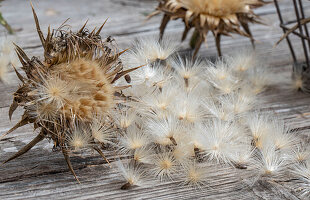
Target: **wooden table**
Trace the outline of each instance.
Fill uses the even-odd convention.
[[[236,170],[229,168],[219,168],[210,164],[210,172],[213,176],[208,185],[200,190],[196,190],[185,186],[181,186],[179,182],[168,182],[162,183],[151,180],[142,187],[137,187],[125,192],[119,189],[124,182],[117,170],[112,163],[112,168],[93,152],[86,152],[72,157],[72,164],[82,184],[77,183],[68,169],[61,152],[52,152],[52,144],[45,140],[26,154],[0,167],[0,199],[300,199],[299,195],[290,189],[290,181],[282,183],[258,181],[252,188],[241,183]],[[110,18],[102,32],[103,36],[113,36],[121,49],[130,47],[135,38],[157,36],[161,16],[157,16],[145,23],[146,16],[158,5],[155,0],[42,0],[32,0],[40,21],[42,29],[45,34],[48,26],[57,27],[70,17],[69,23],[73,30],[77,30],[89,18],[88,27],[100,26],[106,18]],[[310,95],[296,92],[291,87],[290,73],[292,60],[285,41],[275,48],[272,47],[282,34],[278,26],[278,19],[273,4],[257,10],[267,25],[251,25],[256,41],[256,49],[264,62],[269,64],[273,82],[269,88],[261,97],[263,110],[273,112],[293,128],[298,128],[300,137],[309,141],[310,111]],[[2,1],[1,12],[14,29],[17,29],[15,41],[31,56],[42,56],[42,49],[36,32],[29,1],[13,0]],[[17,110],[10,122],[8,118],[8,108],[12,99],[12,94],[19,82],[12,70],[8,74],[10,82],[4,85],[0,84],[0,134],[4,133],[20,119],[21,109]],[[33,128],[29,126],[24,126],[0,141],[0,162],[5,160],[34,137]],[[222,49],[224,54],[246,47],[250,48],[250,43],[248,39],[233,35],[234,38],[223,38]],[[179,42],[184,25],[179,21],[174,21],[168,24],[166,34],[171,41]],[[212,37],[208,36],[208,48],[204,45],[199,53],[204,57],[216,57],[215,43]],[[290,4],[284,3],[285,17],[290,18],[293,14]],[[292,38],[298,47],[297,55],[302,55],[298,38]],[[188,51],[188,40],[181,44],[181,51]],[[0,27],[0,40],[7,38],[4,29]],[[106,152],[106,157],[112,161],[116,157],[111,153]],[[310,4],[305,0],[306,14],[310,12]],[[245,175],[250,172],[244,171]]]

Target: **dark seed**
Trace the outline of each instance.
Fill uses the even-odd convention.
[[[128,75],[124,75],[126,76],[124,77],[127,83],[131,83],[131,79],[130,75],[126,74]]]
[[[126,190],[130,189],[132,185],[128,182],[121,187],[122,190]]]

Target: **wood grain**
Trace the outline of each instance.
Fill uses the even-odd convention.
[[[250,170],[240,171],[224,166],[220,168],[215,165],[210,164],[210,177],[207,185],[200,190],[194,189],[180,185],[180,181],[161,183],[155,180],[147,180],[143,187],[137,187],[127,191],[119,190],[124,181],[113,166],[112,168],[94,152],[88,151],[72,157],[72,163],[82,184],[77,184],[67,167],[65,162],[60,152],[52,152],[52,144],[45,140],[21,157],[5,165],[0,167],[0,199],[142,199],[298,199],[302,198],[289,188],[287,184],[273,182],[259,181],[252,187],[245,182],[252,174]],[[130,47],[135,38],[157,36],[161,16],[157,16],[145,23],[146,16],[156,7],[157,2],[153,0],[98,0],[94,1],[80,0],[32,0],[44,32],[50,24],[55,29],[70,16],[69,23],[75,31],[89,18],[88,27],[100,26],[106,18],[110,18],[101,35],[106,36],[110,35],[114,37],[121,49]],[[250,26],[256,39],[256,49],[264,62],[270,64],[270,70],[272,74],[272,84],[265,93],[261,95],[262,104],[261,109],[267,112],[271,111],[293,128],[299,129],[299,136],[308,141],[309,137],[310,119],[309,95],[297,92],[292,89],[290,78],[292,60],[285,41],[275,48],[272,47],[282,34],[281,29],[278,28],[278,19],[272,4],[257,10],[267,26],[258,25]],[[25,49],[28,54],[34,56],[42,56],[42,50],[39,39],[36,33],[30,6],[28,1],[14,0],[3,1],[1,11],[13,28],[17,30],[15,38],[16,43]],[[12,94],[19,82],[12,70],[8,75],[10,80],[8,84],[0,84],[0,134],[4,133],[18,121],[22,110],[17,110],[10,122],[8,118],[8,108],[12,99]],[[3,161],[10,156],[33,138],[35,134],[30,126],[26,126],[17,130],[0,141],[0,161]],[[225,36],[222,45],[223,53],[226,54],[245,47],[250,47],[249,39],[234,35],[233,39]],[[170,40],[179,43],[183,26],[180,21],[174,21],[169,23],[166,34]],[[208,48],[204,45],[200,52],[201,56],[211,58],[216,56],[215,44],[212,37],[208,36]],[[288,20],[294,14],[290,4],[284,3],[285,16]],[[188,52],[188,39],[180,45],[180,52]],[[120,159],[112,153],[104,152],[110,161]],[[5,40],[7,36],[4,29],[0,26],[0,39]],[[306,14],[310,13],[310,3],[305,1]],[[298,38],[292,38],[295,45],[300,46]],[[297,48],[297,54],[301,55],[301,48]]]

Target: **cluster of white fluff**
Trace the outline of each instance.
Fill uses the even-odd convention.
[[[5,39],[7,40],[0,41],[0,81],[3,82],[7,82],[8,80],[7,74],[10,63],[14,65],[15,67],[18,66],[18,60],[13,49],[14,49],[12,41],[9,39]]]
[[[299,169],[293,173],[298,175],[303,182],[303,190],[305,194],[310,191],[309,154],[308,149],[303,149],[295,133],[285,126],[284,122],[270,113],[263,113],[259,111],[260,104],[258,95],[265,90],[270,79],[268,70],[257,61],[253,52],[245,51],[239,52],[233,56],[227,56],[219,59],[214,63],[200,59],[184,58],[180,55],[176,55],[170,44],[168,47],[153,39],[139,41],[136,47],[123,56],[124,65],[130,68],[134,66],[146,65],[130,74],[131,78],[125,80],[133,86],[123,91],[130,100],[127,105],[120,108],[120,112],[116,116],[118,123],[118,127],[124,131],[118,138],[118,144],[119,152],[131,156],[127,164],[119,163],[122,173],[127,181],[126,186],[141,185],[144,179],[151,175],[161,180],[176,180],[192,186],[199,187],[207,183],[208,169],[206,165],[211,162],[220,166],[228,165],[241,170],[252,170],[252,176],[247,178],[254,180],[280,178],[293,169]]]

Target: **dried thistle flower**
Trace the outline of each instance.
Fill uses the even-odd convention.
[[[182,38],[182,42],[185,39],[190,29],[194,28],[195,31],[192,39],[197,40],[194,45],[195,51],[194,56],[197,54],[200,47],[209,31],[212,32],[215,38],[218,51],[218,54],[221,55],[220,42],[222,35],[230,36],[231,33],[235,33],[250,38],[253,45],[255,44],[249,27],[249,23],[261,23],[258,16],[254,14],[253,9],[267,4],[262,0],[186,0],[159,0],[159,4],[155,11],[148,17],[151,17],[162,12],[164,16],[161,23],[160,30],[160,39],[163,36],[165,28],[170,20],[182,19],[184,23],[185,27]]]
[[[123,52],[118,53],[110,38],[102,40],[100,34],[104,24],[96,31],[96,28],[90,32],[85,29],[86,23],[79,31],[63,30],[64,25],[55,30],[48,29],[47,37],[43,36],[36,13],[32,7],[37,30],[44,50],[44,60],[40,60],[34,56],[31,60],[19,46],[15,45],[17,54],[22,65],[22,69],[27,76],[22,76],[17,70],[16,73],[22,84],[14,94],[14,99],[9,111],[10,118],[17,107],[24,107],[24,113],[21,120],[12,128],[5,135],[10,133],[16,129],[27,124],[33,124],[35,129],[40,129],[40,133],[28,144],[3,163],[5,163],[24,154],[39,142],[45,138],[49,138],[53,140],[56,147],[61,149],[70,170],[78,181],[69,159],[69,153],[74,150],[85,148],[91,148],[97,151],[101,156],[105,158],[100,148],[106,143],[111,142],[111,132],[107,132],[113,123],[112,114],[115,106],[123,100],[120,91],[128,86],[118,86],[114,85],[115,81],[137,68],[124,70],[119,57]]]

